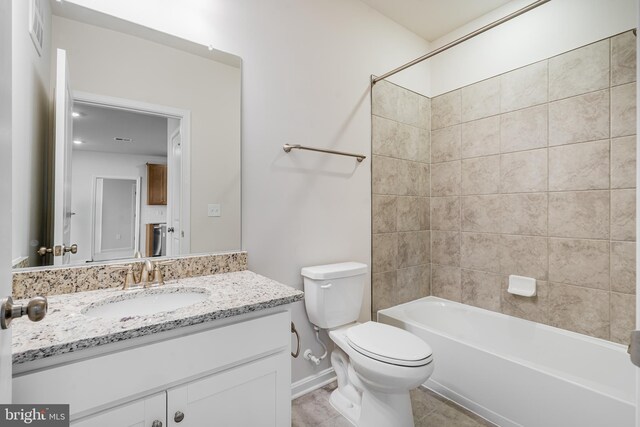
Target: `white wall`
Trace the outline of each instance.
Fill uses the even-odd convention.
[[[357,0],[221,0],[214,2],[202,0],[173,1],[169,0],[68,0],[200,43],[237,54],[243,58],[242,135],[242,242],[249,255],[249,266],[253,271],[298,288],[303,288],[299,269],[303,266],[348,260],[370,263],[371,241],[370,206],[370,158],[358,165],[354,159],[305,152],[283,153],[282,143],[297,143],[363,153],[370,157],[370,110],[369,78],[372,73],[379,75],[426,52],[429,46],[425,41]],[[302,349],[311,348],[319,355],[320,347],[315,342],[302,303],[296,303],[292,316],[302,336]],[[424,67],[418,67],[393,80],[422,93],[428,90],[428,77]],[[319,368],[300,358],[293,361],[293,382],[330,366],[327,359]],[[362,313],[365,319],[370,309],[370,297],[367,293]]]
[[[431,76],[431,88],[428,95],[432,97],[565,52],[628,30],[637,26],[637,0],[554,0],[510,21],[429,60]],[[433,42],[431,47],[435,49],[514,11],[531,3],[531,0],[515,0]]]
[[[150,206],[146,204],[147,194],[146,163],[166,163],[167,157],[128,155],[80,150],[74,150],[72,164],[72,211],[76,214],[72,216],[71,229],[71,241],[78,244],[78,253],[72,256],[72,264],[81,263],[91,260],[91,233],[93,184],[95,176],[132,178],[141,177],[141,236],[140,240],[142,253],[145,254],[145,224],[166,222],[166,206]]]
[[[48,1],[43,1],[45,45],[39,57],[29,34],[29,0],[13,0],[12,5],[12,84],[13,91],[12,104],[13,115],[12,119],[13,133],[12,156],[12,227],[13,232],[12,247],[12,259],[29,256],[32,264],[41,261],[34,251],[42,244],[43,226],[45,154],[49,128],[50,44],[51,14]]]

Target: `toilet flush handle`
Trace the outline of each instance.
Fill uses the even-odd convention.
[[[322,285],[319,287],[323,289],[327,289],[331,287],[332,287],[332,283],[327,283],[329,284]]]

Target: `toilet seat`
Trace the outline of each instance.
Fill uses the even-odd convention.
[[[400,366],[415,367],[427,365],[432,362],[432,351],[428,344],[416,336],[402,329],[380,323],[370,321],[349,328],[346,334],[346,340],[349,346],[361,354],[378,361]]]

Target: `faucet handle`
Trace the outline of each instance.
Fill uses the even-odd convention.
[[[158,261],[153,263],[154,265],[153,275],[154,277],[154,281],[158,283],[158,285],[163,285],[165,284],[164,280],[164,276],[161,267],[164,265],[168,265],[173,264],[174,260],[171,260],[167,261]]]
[[[127,270],[122,290],[127,290],[131,287],[136,285],[136,281],[134,273],[134,267],[132,263],[127,265],[109,265],[107,269],[114,270]]]

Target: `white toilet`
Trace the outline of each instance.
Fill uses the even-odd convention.
[[[331,362],[338,380],[338,387],[331,395],[331,404],[344,416],[356,426],[371,427],[414,427],[409,391],[425,382],[433,371],[432,349],[420,338],[402,329],[375,322],[357,323],[361,307],[367,269],[367,264],[349,262],[336,264],[306,267],[300,272],[304,278],[305,303],[308,316],[312,324],[319,328],[329,330],[329,336],[337,346],[331,355]]]

